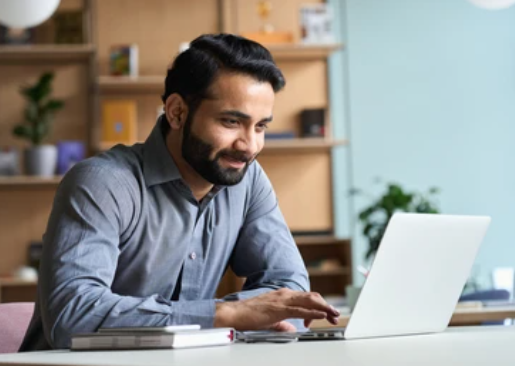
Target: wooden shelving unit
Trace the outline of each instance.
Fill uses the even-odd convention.
[[[62,178],[61,176],[50,177],[48,178],[44,177],[28,176],[12,176],[8,177],[0,177],[0,189],[5,188],[28,187],[36,187],[49,186],[53,187],[57,186],[60,182]]]
[[[4,46],[0,46],[0,62],[4,62],[8,61],[15,62],[32,62],[44,60],[51,61],[78,61],[82,60],[87,61],[96,51],[96,47],[92,44],[81,44],[79,45],[34,45]]]
[[[342,239],[329,235],[295,235],[294,239],[306,264],[310,278],[312,290],[324,294],[329,294],[343,296],[347,284],[351,283],[352,277],[351,243],[349,239]]]
[[[100,92],[108,92],[127,93],[151,91],[162,91],[164,88],[164,75],[144,75],[132,77],[128,76],[108,76],[104,75],[97,78],[97,87]],[[266,45],[276,61],[306,61],[326,58],[332,53],[343,48],[343,44],[312,45],[296,44],[286,44],[282,45]]]
[[[294,139],[268,140],[265,142],[265,146],[262,153],[273,152],[279,152],[283,151],[296,152],[312,152],[315,150],[327,150],[332,148],[336,146],[340,146],[347,145],[347,140],[338,140],[326,138],[296,138]]]
[[[304,152],[309,153],[319,150],[328,150],[336,146],[343,146],[347,145],[347,140],[336,140],[321,138],[296,138],[294,139],[280,139],[268,140],[265,142],[265,146],[261,154],[274,153],[283,151],[286,152],[295,152],[300,153]],[[104,151],[110,149],[118,143],[104,142],[100,142],[97,146],[97,151]]]
[[[62,0],[65,5],[85,10],[86,44],[66,45],[0,46],[0,64],[10,78],[9,95],[16,93],[19,84],[40,72],[40,65],[51,64],[56,73],[56,96],[67,98],[68,115],[62,119],[70,122],[66,125],[55,123],[59,138],[87,138],[91,152],[107,150],[115,144],[100,143],[102,101],[107,99],[130,98],[138,102],[138,140],[144,140],[154,124],[160,95],[164,89],[165,69],[183,41],[203,33],[254,31],[258,24],[253,22],[255,11],[247,0],[235,0],[210,2],[171,0],[155,7],[142,1],[126,2],[122,0],[103,1],[93,0]],[[327,120],[326,138],[301,138],[278,140],[267,140],[260,161],[275,188],[290,229],[295,232],[331,232],[333,227],[331,183],[331,149],[349,144],[346,140],[333,138],[331,126]],[[345,48],[341,43],[313,45],[295,43],[291,44],[266,45],[287,79],[287,87],[279,94],[274,112],[274,128],[278,131],[294,131],[299,136],[299,115],[303,109],[320,108],[330,111],[328,93],[327,60],[332,53]],[[7,272],[20,265],[28,243],[42,234],[55,189],[62,177],[42,178],[19,176],[0,178],[0,193],[4,202],[10,202],[0,214],[5,219],[1,228],[7,233],[5,240],[15,241],[11,250],[17,254],[10,257],[0,254],[0,266]],[[326,258],[335,261],[336,269],[309,268],[313,290],[326,294],[342,294],[345,286],[352,280],[349,241],[327,236],[294,237],[306,264],[315,266]],[[138,44],[140,48],[140,77],[109,77],[109,49],[112,45],[128,42]],[[282,5],[276,8],[284,28],[293,32],[297,41],[300,33],[295,14],[298,8],[295,2],[317,2],[317,0],[295,0],[284,5],[282,0],[271,0]],[[30,289],[30,285],[2,282],[3,289]],[[163,29],[157,29],[152,25],[164,15]],[[187,17],[187,30],[174,26]],[[17,101],[13,96],[13,113],[19,113]],[[3,118],[4,125],[14,123],[9,118]],[[10,145],[12,141],[4,136],[3,144]],[[17,215],[12,214],[12,207],[16,207]],[[81,137],[72,135],[80,130]]]
[[[9,278],[0,278],[0,303],[9,302],[33,302],[36,297],[37,281],[31,281]]]
[[[164,75],[159,76],[140,76],[136,77],[122,76],[100,76],[97,81],[97,87],[100,92],[105,92],[128,93],[137,92],[160,91],[164,90]]]
[[[266,45],[266,46],[276,61],[306,61],[320,59],[324,59],[331,55],[334,52],[343,48],[343,44],[308,45],[310,44],[284,44],[282,45]]]
[[[308,273],[310,277],[329,277],[334,276],[349,275],[351,271],[350,268],[344,267],[340,267],[342,268],[325,269],[313,268],[308,268]]]
[[[311,246],[316,245],[314,246],[335,245],[350,245],[350,241],[347,239],[340,239],[333,236],[319,235],[308,235],[304,236],[300,235],[298,236],[293,236],[297,246]]]
[[[33,286],[37,284],[37,281],[29,280],[25,280],[13,278],[0,278],[0,286],[3,287],[8,287],[29,286]]]

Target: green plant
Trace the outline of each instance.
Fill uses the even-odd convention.
[[[24,111],[24,121],[14,127],[13,134],[17,137],[29,140],[34,145],[39,145],[50,132],[54,113],[64,107],[64,101],[51,98],[52,90],[52,82],[55,75],[51,72],[45,72],[34,85],[26,85],[19,90],[26,100],[27,104]]]
[[[399,184],[392,183],[388,183],[386,191],[371,204],[362,210],[359,214],[359,220],[363,226],[362,234],[367,238],[369,246],[366,256],[366,260],[374,255],[378,249],[382,238],[388,223],[393,214],[397,212],[439,213],[437,206],[433,197],[439,193],[439,189],[434,187],[429,189],[427,193],[409,192],[405,191]],[[354,190],[353,194],[360,193],[360,190]]]

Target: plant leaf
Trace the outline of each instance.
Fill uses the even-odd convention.
[[[17,137],[31,140],[32,136],[32,130],[29,126],[23,125],[18,125],[14,127],[12,131],[15,136]]]
[[[46,111],[52,111],[50,112],[56,111],[64,107],[64,102],[60,100],[52,99],[47,102],[47,104],[42,108]]]

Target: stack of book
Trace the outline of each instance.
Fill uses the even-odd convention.
[[[231,328],[200,329],[199,325],[188,325],[186,326],[148,327],[114,328],[101,328],[97,333],[76,334],[72,336],[71,350],[110,350],[133,349],[170,349],[215,346],[228,345],[233,343],[235,338],[235,331]]]

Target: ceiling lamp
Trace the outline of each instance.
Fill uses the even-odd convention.
[[[48,19],[56,10],[61,0],[0,0],[0,24],[1,24],[10,28],[26,28],[33,27],[42,23]]]
[[[492,10],[498,10],[507,8],[515,4],[515,0],[468,0],[472,3],[477,6],[481,8]]]

